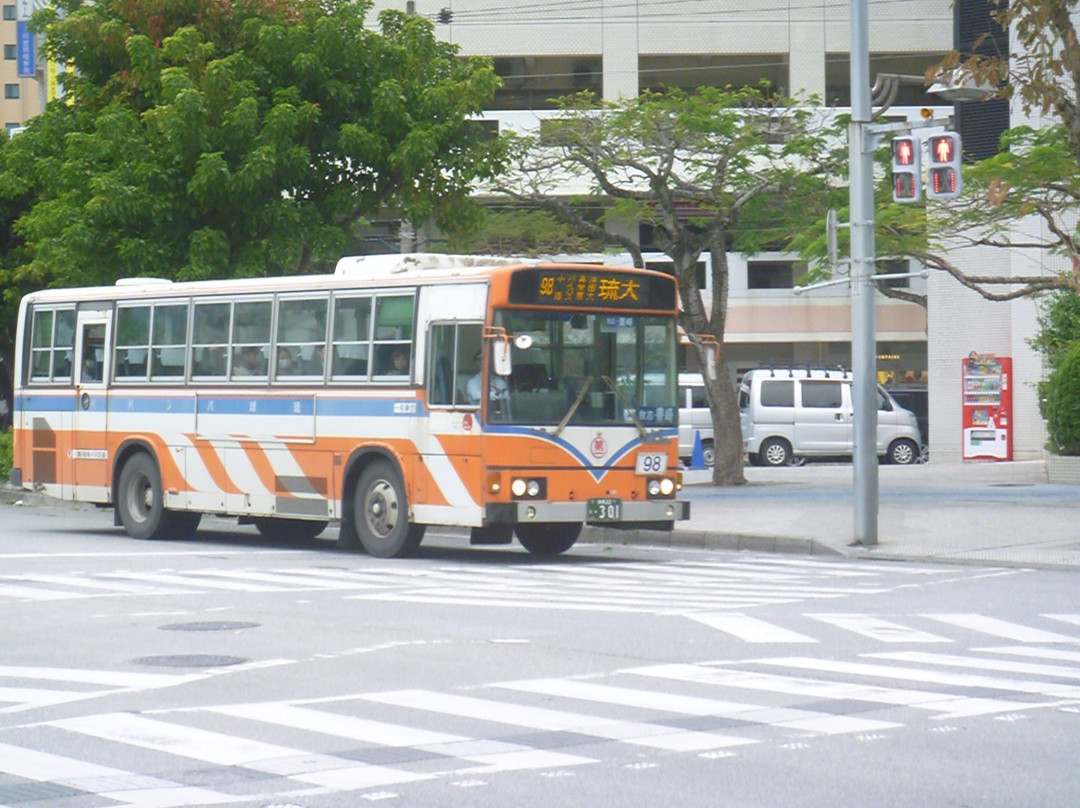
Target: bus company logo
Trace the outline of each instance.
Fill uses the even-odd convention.
[[[462,427],[464,431],[471,432],[473,427],[473,418],[471,413],[467,413],[463,416],[462,423]]]
[[[595,459],[603,458],[607,453],[608,449],[606,441],[603,436],[598,434],[591,442],[591,453]]]

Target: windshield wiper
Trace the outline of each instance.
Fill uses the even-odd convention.
[[[585,381],[577,397],[555,430],[552,434],[557,437],[564,429],[580,405],[588,391],[594,379],[594,376],[589,376]]]
[[[647,431],[638,418],[632,407],[631,408],[623,395],[611,378],[607,376],[601,376],[602,381],[614,392],[625,412],[627,412],[643,438],[647,437]]]

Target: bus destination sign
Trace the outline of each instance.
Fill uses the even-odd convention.
[[[675,305],[675,284],[673,278],[647,274],[560,268],[528,268],[517,271],[511,279],[509,297],[509,303],[556,306],[625,309],[673,309]]]

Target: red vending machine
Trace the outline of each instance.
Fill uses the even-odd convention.
[[[998,357],[992,354],[980,354],[972,352],[963,362],[963,459],[1012,460],[1012,402],[1010,382],[1011,374],[1011,357]]]

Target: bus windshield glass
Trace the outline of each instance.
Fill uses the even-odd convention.
[[[640,424],[645,427],[671,427],[677,424],[676,381],[676,323],[670,316],[505,309],[495,312],[494,324],[503,328],[511,338],[512,373],[508,378],[492,375],[485,386],[491,399],[488,419],[495,423],[550,426],[562,424],[595,426]],[[528,335],[525,348],[513,343],[514,338]]]

